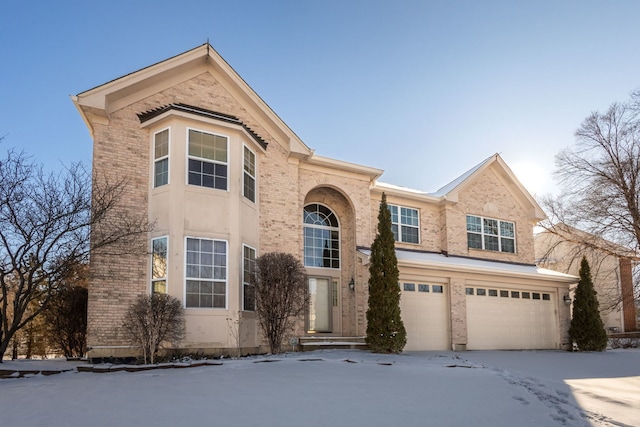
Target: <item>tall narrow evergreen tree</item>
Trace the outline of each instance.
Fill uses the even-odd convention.
[[[607,335],[599,312],[598,303],[591,276],[590,267],[585,257],[582,258],[579,274],[580,280],[576,289],[573,305],[573,314],[569,331],[571,341],[576,343],[579,351],[603,351],[607,345]]]
[[[394,236],[392,230],[391,215],[386,202],[386,196],[383,192],[378,218],[378,230],[371,249],[371,257],[369,269],[370,276],[369,281],[369,295],[367,317],[367,332],[366,341],[372,351],[380,353],[400,353],[406,344],[406,333],[400,311],[400,289],[398,283],[399,275],[395,250]]]

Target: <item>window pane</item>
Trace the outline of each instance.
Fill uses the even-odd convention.
[[[515,253],[515,247],[514,240],[509,238],[501,238],[501,246],[502,252],[511,253]]]
[[[226,300],[226,242],[216,240],[187,238],[186,277],[199,280],[186,280],[187,307],[208,307],[225,308]],[[214,294],[222,297],[223,306],[215,305]],[[213,279],[219,280],[214,283]]]
[[[305,266],[311,267],[330,268],[339,268],[340,264],[339,260],[340,256],[340,236],[337,218],[333,212],[326,206],[318,204],[311,204],[304,207],[303,220],[306,225],[303,227],[304,257]]]
[[[156,134],[155,133],[154,144],[154,159],[158,159],[163,157],[168,156],[169,134],[169,130],[167,129]]]
[[[427,284],[419,284],[418,287],[418,291],[421,292],[429,292],[429,285]]]
[[[487,250],[497,251],[499,250],[498,241],[498,237],[485,235],[485,247],[483,247]]]
[[[514,224],[510,222],[501,221],[500,224],[500,235],[506,237],[514,237]]]
[[[244,175],[244,188],[243,193],[244,197],[248,199],[253,202],[255,202],[255,179],[248,174],[246,172]]]
[[[433,293],[443,293],[443,286],[439,285],[432,285],[431,288]]]
[[[481,218],[480,217],[472,216],[467,216],[467,231],[478,233],[482,232]]]
[[[466,288],[465,291],[466,295],[474,295],[474,288]]]
[[[479,287],[476,291],[476,295],[481,296],[485,296],[486,294],[486,289],[480,288]]]
[[[162,186],[168,184],[169,171],[168,170],[168,158],[164,158],[164,159],[156,161],[154,165],[155,169],[154,174],[154,187]]]
[[[413,227],[402,226],[402,235],[403,239],[402,240],[403,242],[412,243],[419,243],[418,234],[418,229]]]
[[[152,279],[166,278],[167,270],[167,238],[158,238],[152,240]]]
[[[498,293],[497,294],[497,290],[493,289],[489,289],[488,295],[491,296],[497,297]]]
[[[484,233],[487,234],[494,235],[498,235],[498,222],[497,220],[489,219],[485,218],[483,221],[484,225]]]
[[[413,283],[404,283],[404,291],[415,291],[415,284]]]
[[[500,297],[509,297],[509,291],[505,290],[500,290]]]
[[[468,238],[468,247],[474,249],[482,249],[482,236],[479,234],[469,233],[467,234]]]
[[[512,291],[511,293],[511,297],[514,298],[519,298],[520,296],[520,292],[516,291]]]
[[[153,292],[156,293],[160,293],[164,294],[167,292],[166,285],[166,281],[164,280],[156,280],[158,281],[153,281]]]

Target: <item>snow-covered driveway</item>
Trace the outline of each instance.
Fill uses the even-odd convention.
[[[88,373],[69,372],[56,375],[0,380],[0,425],[40,426],[170,426],[193,425],[240,426],[480,426],[640,426],[640,352],[636,350],[610,351],[603,353],[574,354],[565,352],[437,352],[378,355],[365,352],[327,350],[322,351],[224,361],[223,366],[204,366],[185,369],[165,369],[140,372]],[[5,362],[0,369],[45,367],[70,366],[66,361]]]

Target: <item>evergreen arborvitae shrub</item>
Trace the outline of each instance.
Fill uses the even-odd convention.
[[[384,353],[398,353],[402,351],[406,343],[406,333],[400,311],[400,289],[398,283],[399,275],[395,250],[394,236],[392,230],[391,215],[386,202],[386,196],[383,192],[378,218],[378,230],[371,249],[371,257],[369,269],[370,276],[369,281],[369,297],[368,301],[366,341],[369,347],[373,352]]]
[[[608,339],[599,311],[598,302],[593,284],[589,265],[585,257],[581,262],[581,266],[579,274],[580,280],[576,289],[573,305],[573,314],[569,331],[570,338],[577,346],[579,351],[602,351],[606,348]]]

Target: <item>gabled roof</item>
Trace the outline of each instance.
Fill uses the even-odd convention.
[[[496,174],[519,202],[524,207],[529,211],[533,219],[540,221],[546,218],[546,215],[540,206],[518,179],[498,153],[496,153],[486,159],[435,192],[428,195],[441,198],[454,202],[458,201],[458,196],[460,192],[468,186],[481,174],[487,169],[492,168]]]
[[[481,169],[497,156],[499,156],[497,153],[481,162],[458,177],[435,192],[428,194],[434,197],[441,197],[445,196],[450,193],[463,183],[479,170]]]
[[[449,183],[438,190],[430,193],[380,182],[376,182],[372,189],[373,191],[384,192],[407,198],[431,203],[458,202],[459,193],[468,186],[481,174],[489,168],[493,168],[499,178],[507,188],[509,188],[514,197],[529,213],[532,219],[536,222],[540,221],[546,218],[544,211],[517,178],[501,157],[497,152],[473,167]]]
[[[208,42],[198,47],[80,93],[71,97],[92,135],[94,123],[107,123],[111,113],[156,93],[206,72],[213,75],[251,115],[255,120],[278,140],[291,154],[306,157],[312,154],[312,150],[304,144],[301,140],[213,48]]]

